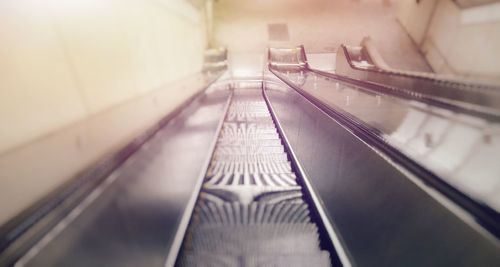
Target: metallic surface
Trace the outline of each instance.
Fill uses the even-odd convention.
[[[485,203],[496,210],[500,210],[500,201],[498,197],[500,190],[500,181],[496,178],[500,174],[500,170],[495,162],[491,160],[493,151],[498,151],[500,124],[437,107],[414,101],[410,101],[389,95],[373,92],[361,87],[338,81],[307,71],[303,71],[302,75],[298,72],[283,77],[306,91],[321,101],[366,125],[381,138],[427,168],[431,170],[452,185],[458,188],[479,201]],[[460,142],[463,146],[454,146],[456,142]],[[472,172],[476,178],[469,178]]]
[[[20,199],[32,198],[37,200],[33,205],[0,227],[0,266],[9,265],[16,261],[31,247],[82,201],[89,193],[118,167],[146,141],[200,95],[204,93],[205,89],[220,76],[221,72],[210,75],[195,74],[164,88],[159,89],[99,114],[11,153],[4,155],[0,161],[1,176],[10,177],[22,183],[29,177],[35,182],[29,184],[30,190],[47,189],[62,178],[67,181],[47,195],[40,199],[25,191],[21,194],[15,190],[8,190],[12,196],[16,196],[9,205],[9,209],[18,205]],[[184,88],[181,94],[174,98],[169,93],[173,88]],[[32,163],[30,168],[26,168],[26,162]],[[50,150],[50,158],[46,155]]]
[[[267,76],[263,85],[263,95],[269,110],[270,110],[273,120],[283,141],[283,144],[290,157],[293,168],[302,181],[302,185],[307,193],[308,201],[314,209],[313,210],[317,219],[322,222],[320,230],[321,236],[325,239],[328,237],[330,245],[330,251],[335,251],[335,253],[331,255],[334,265],[348,267],[352,266],[352,263],[342,243],[336,230],[331,222],[330,218],[327,213],[320,198],[317,194],[312,185],[310,180],[303,167],[300,163],[293,147],[292,148],[287,136],[270,102],[267,92],[267,86],[276,84],[275,83],[272,78],[274,76]],[[279,83],[277,84],[280,86],[283,84]]]
[[[490,122],[422,103],[375,92],[313,73],[304,68],[308,64],[298,55],[292,64],[273,65],[284,69],[277,75],[295,89],[290,88],[272,75],[239,80],[229,79],[216,84],[202,96],[189,105],[111,175],[18,262],[16,266],[160,266],[173,264],[183,237],[183,246],[176,263],[180,266],[329,266],[337,256],[335,248],[342,247],[342,255],[350,265],[411,266],[441,265],[460,266],[494,266],[500,263],[500,247],[498,239],[484,231],[468,214],[455,211],[453,203],[384,155],[367,141],[354,134],[335,114],[341,114],[366,127],[369,131],[430,169],[440,173],[447,181],[466,193],[494,207],[497,202],[496,170],[476,173],[481,185],[490,182],[487,187],[479,188],[476,181],[460,179],[474,172],[474,157],[489,156],[487,148],[497,143],[496,125]],[[464,142],[459,148],[448,145],[475,131],[481,134],[473,139],[474,156],[460,154],[468,151]],[[236,89],[230,107],[228,87],[254,87]],[[319,101],[337,111],[333,115],[318,106]],[[325,246],[325,239],[332,239],[332,231],[335,235],[334,248]],[[263,82],[267,89],[266,106],[260,86]],[[311,98],[302,96],[297,88],[306,92]],[[331,225],[331,231],[325,231],[325,224]],[[300,180],[308,176],[307,186]]]
[[[195,186],[199,179],[199,174],[204,171],[204,163],[209,156],[211,141],[215,138],[218,125],[230,92],[209,90],[189,105],[175,118],[159,131],[118,169],[99,187],[95,190],[74,210],[51,231],[18,262],[15,266],[163,266],[169,251],[173,243],[188,203],[195,190]]]
[[[289,161],[259,87],[255,89],[236,89],[222,129],[189,229],[184,241],[183,250],[178,261],[178,266],[330,266],[330,254],[321,248],[317,225],[311,218],[308,204],[304,199],[301,187]]]
[[[418,96],[406,97],[387,91],[380,91],[369,83],[357,82],[333,77],[329,74],[318,73],[308,68],[307,61],[305,68],[291,60],[290,62],[295,68],[281,68],[279,64],[270,64],[271,71],[288,84],[332,114],[338,117],[362,138],[367,138],[393,160],[403,165],[415,175],[450,198],[478,220],[481,225],[498,237],[500,233],[499,215],[500,205],[500,181],[497,177],[500,173],[500,168],[494,159],[500,148],[500,126],[497,117],[486,116],[465,110],[458,106],[442,105],[433,101],[429,102]],[[281,49],[279,56],[288,53],[292,54],[285,57],[274,56],[276,49],[269,49],[269,60],[288,60],[292,57],[306,58],[303,46],[295,49]]]
[[[411,180],[398,168],[336,121],[291,88],[271,86],[267,92],[272,105],[289,141],[317,194],[321,199],[327,212],[354,265],[365,266],[497,266],[500,262],[500,248],[497,240],[479,232],[453,213]]]
[[[497,86],[484,84],[451,76],[438,75],[430,73],[403,71],[391,69],[387,69],[384,65],[380,66],[377,61],[371,58],[377,56],[372,54],[373,48],[369,49],[365,46],[357,47],[342,45],[339,50],[336,57],[336,74],[349,77],[354,79],[361,80],[383,85],[390,86],[394,90],[408,95],[417,94],[421,94],[445,102],[457,105],[491,114],[500,115],[500,88]]]
[[[365,129],[372,135],[380,139],[383,144],[393,147],[401,154],[427,169],[446,183],[445,188],[450,186],[460,194],[465,195],[467,199],[465,205],[477,206],[476,211],[484,214],[484,223],[496,232],[499,228],[497,219],[500,208],[500,182],[497,177],[500,173],[500,168],[494,159],[494,155],[500,151],[500,124],[485,119],[427,104],[373,91],[368,88],[326,77],[307,70],[302,70],[293,72],[283,71],[276,74],[291,85],[301,89],[336,112],[349,119],[354,124]]]

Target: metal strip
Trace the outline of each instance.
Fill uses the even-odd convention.
[[[200,192],[214,152],[216,147],[218,138],[221,130],[233,96],[233,91],[232,91],[228,98],[225,105],[223,113],[219,122],[211,144],[210,149],[205,161],[204,166],[200,171],[198,180],[195,187],[193,194],[189,200],[179,225],[178,230],[175,236],[172,244],[168,253],[164,266],[167,267],[174,266],[179,252],[182,245],[185,234],[190,222],[193,211]]]
[[[487,120],[496,122],[500,121],[500,114],[497,110],[493,110],[490,108],[486,108],[477,104],[473,104],[458,100],[448,99],[443,97],[431,96],[423,93],[405,90],[393,86],[367,81],[357,79],[352,77],[344,76],[310,68],[306,68],[306,70],[317,74],[324,77],[337,80],[343,83],[348,83],[356,86],[361,89],[375,92],[391,96],[394,96],[410,100],[415,100],[427,104],[473,116],[479,117]]]
[[[379,138],[377,134],[365,128],[363,123],[358,123],[350,118],[336,111],[313,96],[299,88],[295,86],[280,75],[271,70],[277,77],[325,114],[331,118],[382,157],[402,173],[417,186],[460,219],[467,223],[472,228],[478,232],[491,240],[495,240],[500,234],[500,226],[495,218],[500,215],[490,208],[479,203],[469,197],[457,189],[448,184],[443,180],[397,150],[391,147]]]
[[[350,258],[347,251],[344,248],[341,240],[336,232],[334,227],[332,223],[329,219],[325,210],[324,210],[320,200],[313,188],[303,168],[299,162],[297,157],[292,147],[291,147],[287,137],[278,119],[275,114],[274,110],[270,101],[265,91],[265,81],[262,88],[262,93],[269,110],[272,118],[281,137],[288,153],[290,155],[292,164],[296,167],[297,172],[300,176],[306,187],[306,189],[310,196],[314,204],[315,208],[318,212],[320,216],[323,225],[326,229],[331,241],[332,241],[335,252],[338,256],[341,262],[343,267],[351,267],[352,265]]]

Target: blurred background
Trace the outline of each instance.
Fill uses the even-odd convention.
[[[211,0],[1,0],[0,5],[0,225],[6,225],[33,205],[67,184],[78,174],[115,152],[188,99],[206,85],[206,79],[198,74],[202,71],[206,49],[225,47],[229,53],[228,62],[230,75],[236,76],[263,71],[267,63],[267,48],[303,45],[310,55],[309,62],[324,70],[335,70],[335,57],[341,44],[357,45],[368,36],[390,67],[397,69],[448,75],[495,84],[500,80],[500,1],[494,0]]]

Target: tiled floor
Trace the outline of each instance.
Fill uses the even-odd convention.
[[[233,63],[240,66],[261,66],[265,58],[265,51],[268,46],[292,46],[300,44],[305,45],[307,51],[315,53],[335,52],[341,43],[353,45],[358,45],[364,36],[371,36],[375,44],[388,63],[393,67],[409,70],[430,71],[429,67],[415,45],[396,19],[396,4],[386,0],[240,0],[217,0],[214,10],[215,40],[217,44],[227,46],[233,54]],[[281,31],[282,27],[268,24],[286,24],[288,28],[288,34]],[[254,55],[252,60],[250,54]]]

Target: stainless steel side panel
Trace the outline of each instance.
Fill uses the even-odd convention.
[[[172,245],[189,201],[196,192],[196,184],[204,177],[199,174],[204,173],[207,160],[211,155],[211,147],[229,95],[229,91],[215,91],[201,96],[190,104],[133,155],[109,178],[66,218],[21,260],[17,265],[39,266],[164,266],[166,258]]]
[[[274,110],[294,151],[322,202],[354,265],[363,266],[500,266],[500,249],[497,241],[478,232],[425,191],[379,154],[293,90],[284,87],[277,90],[268,90],[268,95]]]

